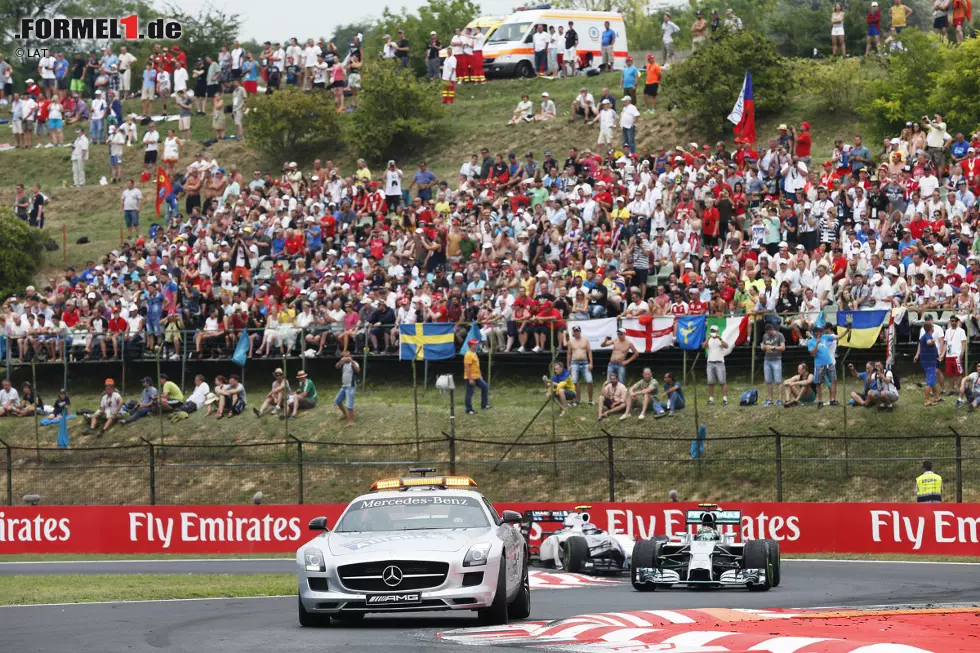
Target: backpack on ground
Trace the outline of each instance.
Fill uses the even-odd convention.
[[[739,404],[741,406],[752,406],[757,404],[758,400],[758,391],[755,389],[750,389],[743,392],[740,397]]]

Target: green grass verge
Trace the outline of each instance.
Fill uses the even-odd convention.
[[[78,603],[108,601],[129,601],[202,598],[224,598],[296,595],[296,577],[280,574],[233,575],[224,574],[202,575],[135,575],[0,576],[0,605],[19,605],[57,603]]]

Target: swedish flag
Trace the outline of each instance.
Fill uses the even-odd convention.
[[[454,344],[454,323],[417,323],[415,324],[403,324],[399,326],[401,343],[400,360],[437,360],[453,358],[456,352]]]
[[[878,310],[837,311],[837,332],[840,337],[839,345],[847,347],[867,349],[877,344],[882,327],[888,322],[889,310]],[[847,327],[852,328],[848,334]]]

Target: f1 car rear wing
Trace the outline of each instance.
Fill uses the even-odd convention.
[[[523,514],[525,524],[538,523],[563,523],[566,518],[572,511],[568,510],[526,510]]]
[[[737,510],[721,510],[717,506],[709,507],[705,506],[697,510],[690,510],[686,511],[686,524],[690,525],[695,524],[701,524],[703,515],[707,512],[711,512],[714,516],[717,525],[741,525],[741,511]]]
[[[538,555],[541,542],[550,535],[562,529],[566,518],[572,511],[568,510],[526,510],[523,514],[523,520],[521,524],[521,531],[528,545],[530,555],[534,556]],[[532,532],[535,538],[532,542]]]

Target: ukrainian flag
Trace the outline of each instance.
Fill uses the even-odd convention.
[[[414,324],[403,324],[399,326],[401,343],[400,354],[400,360],[439,360],[453,358],[456,352],[454,344],[454,323],[416,323]]]
[[[845,347],[867,349],[877,344],[882,327],[886,325],[890,310],[877,310],[837,311],[837,332],[840,337],[839,344]],[[849,325],[851,329],[850,332],[846,331]]]

